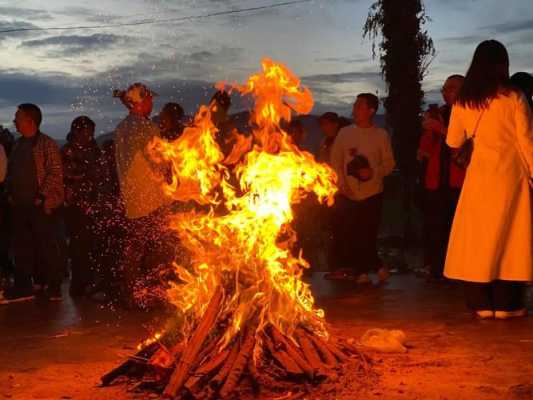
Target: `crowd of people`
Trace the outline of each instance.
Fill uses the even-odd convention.
[[[5,276],[12,275],[13,283],[6,288],[0,303],[27,301],[40,294],[51,301],[62,300],[61,281],[71,271],[70,296],[114,297],[127,306],[135,304],[134,294],[138,279],[176,255],[179,245],[160,230],[168,209],[175,206],[163,192],[162,180],[168,179],[168,171],[148,154],[148,145],[155,136],[171,142],[179,138],[185,126],[183,108],[177,103],[168,103],[163,107],[155,123],[151,117],[155,93],[142,83],[114,93],[128,109],[128,115],[117,125],[112,138],[98,145],[95,138],[95,123],[86,115],[74,119],[64,147],[60,150],[55,141],[41,131],[42,113],[37,105],[19,104],[13,122],[21,137],[14,142],[4,131],[0,148],[0,181],[2,185],[0,266]],[[533,169],[532,75],[518,73],[509,78],[509,59],[504,45],[492,40],[478,45],[467,75],[451,75],[442,86],[443,105],[431,104],[422,119],[423,129],[417,155],[420,171],[418,198],[424,221],[424,260],[430,279],[441,280],[445,277],[465,282],[467,303],[481,318],[525,316],[524,296],[525,282],[533,281],[533,242],[531,188]],[[332,280],[352,280],[361,285],[370,282],[369,273],[376,270],[379,281],[386,281],[391,273],[378,256],[377,241],[382,212],[384,180],[396,167],[389,133],[374,123],[380,100],[369,92],[356,96],[351,121],[330,112],[323,114],[318,120],[324,139],[315,158],[330,165],[337,172],[339,193],[332,208],[321,207],[317,216],[330,239],[326,250],[330,272],[324,276]],[[229,117],[231,97],[221,90],[211,100],[212,121],[218,129],[216,140],[226,155],[231,153],[233,124]],[[307,207],[295,208],[295,223],[305,255],[309,227],[315,220],[305,216]],[[298,119],[285,128],[296,145],[301,145],[305,129]]]

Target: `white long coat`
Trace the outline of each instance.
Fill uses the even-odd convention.
[[[445,268],[445,276],[452,279],[483,283],[495,280],[533,281],[533,248],[531,192],[528,179],[533,176],[533,127],[532,116],[524,96],[515,92],[500,95],[492,101],[481,117],[474,141],[474,149],[455,216],[449,244]],[[473,132],[481,111],[456,105],[453,109],[446,142],[453,148],[459,148]]]

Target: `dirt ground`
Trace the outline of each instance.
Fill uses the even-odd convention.
[[[518,400],[533,399],[533,318],[510,321],[476,321],[463,307],[460,287],[430,285],[412,275],[397,275],[386,286],[357,289],[352,284],[324,282],[320,273],[312,277],[313,289],[319,305],[324,308],[333,331],[347,337],[360,338],[366,330],[373,328],[402,329],[407,335],[408,352],[399,354],[385,354],[369,351],[376,378],[362,390],[341,390],[332,396],[337,399],[470,400]],[[150,332],[162,324],[162,317],[155,314],[114,310],[88,302],[74,303],[67,296],[62,304],[34,303],[0,307],[0,399],[43,399],[118,400],[159,398],[154,395],[128,393],[123,386],[98,388],[100,376],[115,366],[124,357],[132,353],[136,344]],[[322,399],[322,395],[309,395],[307,399]],[[530,296],[529,307],[533,306]]]

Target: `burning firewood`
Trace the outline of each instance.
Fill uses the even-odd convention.
[[[292,207],[310,193],[320,201],[331,205],[336,191],[336,176],[329,166],[316,162],[312,155],[299,149],[283,129],[284,122],[290,122],[292,112],[308,113],[313,105],[312,95],[286,67],[264,59],[261,72],[252,76],[246,84],[233,88],[244,95],[256,98],[251,118],[252,135],[239,139],[238,132],[232,131],[240,145],[232,148],[230,164],[218,144],[217,103],[200,108],[191,126],[174,142],[156,140],[147,148],[154,160],[172,171],[171,183],[162,183],[165,191],[173,200],[196,203],[203,208],[169,216],[169,224],[188,253],[189,265],[173,265],[176,279],[169,283],[168,300],[179,312],[180,326],[154,343],[147,343],[137,356],[146,360],[144,368],[136,368],[133,360],[128,361],[102,378],[102,384],[109,385],[120,375],[140,374],[140,379],[150,378],[166,399],[221,399],[265,396],[271,394],[279,399],[303,397],[323,384],[333,384],[341,376],[343,368],[353,362],[361,362],[359,353],[328,334],[323,311],[315,307],[310,287],[300,279],[308,263],[291,250],[297,239],[291,224],[293,217]]]

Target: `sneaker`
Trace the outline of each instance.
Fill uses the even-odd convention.
[[[381,283],[385,283],[391,276],[390,269],[387,267],[384,266],[380,268],[377,273],[379,282]]]
[[[493,319],[495,315],[494,311],[490,310],[478,310],[475,312],[477,317],[480,319]]]
[[[368,275],[369,274],[361,274],[356,278],[355,282],[360,285],[368,284],[372,283]]]
[[[22,302],[30,301],[35,299],[35,295],[34,295],[32,290],[23,290],[13,289],[6,291],[0,295],[0,305],[4,305]]]
[[[504,320],[512,318],[516,318],[525,317],[529,314],[528,313],[527,309],[523,308],[523,309],[512,311],[496,311],[495,314],[495,318],[497,319]]]

